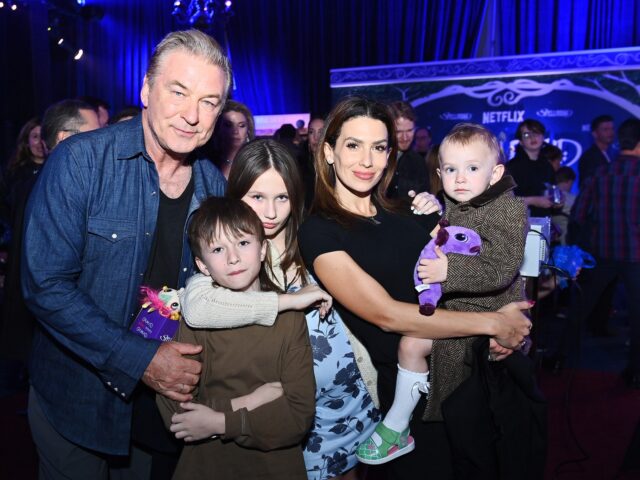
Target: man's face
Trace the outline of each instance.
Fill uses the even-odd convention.
[[[431,145],[431,136],[429,131],[425,128],[419,128],[415,133],[415,150],[421,153],[427,153]]]
[[[225,84],[225,74],[221,68],[207,62],[202,58],[181,50],[177,50],[166,55],[161,62],[157,74],[154,79],[145,78],[141,94],[141,99],[144,106],[143,113],[143,124],[145,132],[145,145],[151,156],[168,154],[172,156],[183,157],[208,141],[212,134],[216,120],[221,110]]]
[[[398,143],[398,149],[403,152],[409,149],[414,138],[415,130],[415,124],[413,121],[409,120],[404,117],[398,117],[395,121],[397,141]]]
[[[608,146],[612,144],[615,138],[615,131],[613,122],[608,121],[600,123],[596,129],[592,133],[595,140],[597,142],[604,144]]]

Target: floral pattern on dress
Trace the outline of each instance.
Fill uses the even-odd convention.
[[[320,320],[318,312],[314,310],[306,315],[313,355],[316,384],[316,414],[312,429],[308,435],[303,446],[303,452],[309,480],[326,480],[342,474],[354,467],[357,462],[355,453],[360,443],[368,438],[381,418],[381,413],[374,405],[358,369],[350,343],[342,325],[342,320],[334,309],[325,320]]]

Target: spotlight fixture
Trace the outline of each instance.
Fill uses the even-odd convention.
[[[57,42],[57,46],[58,44],[59,46],[63,44],[64,42],[64,38],[61,37]]]
[[[189,24],[196,28],[207,29],[213,26],[214,22],[218,18],[223,21],[232,15],[231,7],[232,5],[232,0],[172,0],[172,14],[180,24]]]
[[[4,2],[0,1],[0,8],[4,8],[5,5]]]
[[[15,4],[12,4],[10,8],[11,8],[12,11],[16,11],[18,7],[17,4],[13,3]]]
[[[81,59],[83,55],[83,49],[78,49],[78,50],[74,56],[73,58],[77,61]]]

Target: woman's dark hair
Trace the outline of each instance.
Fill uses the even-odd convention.
[[[40,119],[36,117],[33,117],[26,122],[21,129],[17,138],[15,150],[9,161],[8,166],[9,172],[12,172],[29,163],[32,158],[29,142],[29,135],[33,129],[41,125]]]
[[[194,213],[188,228],[188,236],[191,249],[196,257],[202,259],[203,255],[202,246],[212,244],[222,233],[231,237],[238,237],[244,234],[254,235],[261,244],[266,240],[262,222],[254,211],[241,200],[223,197],[208,197]],[[268,291],[282,291],[270,278],[266,270],[270,267],[271,260],[267,249],[267,255],[261,265],[259,276],[261,290]]]
[[[314,200],[311,209],[312,213],[318,213],[333,219],[343,225],[347,226],[360,217],[348,211],[340,205],[335,193],[336,177],[333,166],[327,163],[324,148],[326,144],[332,149],[336,149],[336,144],[344,124],[351,119],[364,117],[381,121],[386,127],[389,152],[386,170],[380,181],[373,189],[372,198],[375,204],[386,210],[398,211],[398,204],[386,198],[385,193],[393,177],[396,168],[397,158],[397,145],[395,127],[395,123],[389,109],[385,104],[362,97],[353,96],[344,98],[335,106],[326,119],[323,134],[320,139],[315,157],[316,180]]]
[[[297,232],[303,218],[304,204],[304,194],[303,185],[298,166],[286,147],[272,139],[260,139],[249,143],[241,148],[236,156],[229,172],[227,187],[227,196],[236,199],[242,199],[261,175],[272,168],[281,176],[287,190],[291,207],[291,212],[285,227],[285,252],[280,252],[282,256],[280,264],[285,275],[292,265],[296,267],[297,272],[294,278],[287,280],[285,276],[285,282],[292,283],[299,277],[303,284],[307,284],[307,276],[303,261],[298,247]]]

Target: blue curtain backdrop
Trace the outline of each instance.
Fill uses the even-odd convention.
[[[353,0],[234,0],[234,15],[227,24],[227,32],[235,77],[234,97],[248,104],[255,113],[326,112],[330,107],[329,70],[333,68],[472,58],[478,56],[494,56],[634,46],[640,45],[640,1],[634,0]],[[179,27],[171,16],[172,0],[86,0],[86,4],[103,7],[105,14],[101,20],[71,20],[71,40],[86,51],[81,62],[75,62],[47,38],[47,1],[27,0],[26,7],[12,13],[6,8],[0,10],[0,79],[2,126],[0,152],[5,158],[21,123],[31,116],[39,114],[52,102],[65,97],[87,94],[106,98],[114,111],[128,104],[137,104],[144,71],[152,48],[168,32]],[[217,31],[216,36],[223,41],[223,32]]]

